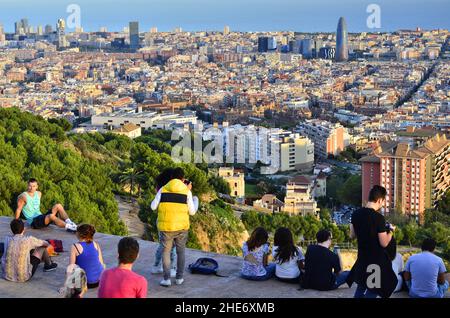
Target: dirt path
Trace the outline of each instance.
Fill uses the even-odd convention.
[[[138,215],[139,207],[136,202],[130,203],[128,198],[123,197],[116,194],[115,198],[118,203],[119,209],[119,215],[121,219],[125,224],[128,230],[128,235],[132,237],[143,238],[145,231],[145,224],[139,219]]]

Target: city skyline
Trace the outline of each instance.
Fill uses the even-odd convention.
[[[332,32],[336,30],[336,20],[341,16],[346,17],[349,32],[386,32],[419,27],[423,29],[450,29],[450,22],[445,13],[450,11],[450,3],[442,0],[432,0],[424,4],[416,0],[410,1],[399,0],[392,3],[386,0],[377,1],[381,11],[381,28],[370,29],[366,23],[369,14],[366,10],[371,1],[345,0],[335,4],[329,0],[320,0],[310,3],[304,1],[282,0],[277,2],[266,0],[261,1],[251,0],[240,2],[233,0],[212,5],[206,0],[191,0],[187,1],[173,0],[165,1],[157,0],[150,3],[140,0],[116,0],[116,6],[105,6],[105,1],[99,0],[94,3],[84,0],[80,0],[75,3],[81,7],[81,26],[88,32],[97,31],[104,26],[110,31],[122,31],[130,21],[139,21],[141,31],[148,31],[155,26],[161,31],[170,31],[177,27],[181,27],[186,31],[222,31],[225,25],[229,25],[232,31],[252,32],[277,31],[320,32]],[[63,0],[57,2],[49,0],[40,1],[38,6],[28,0],[16,1],[4,0],[2,5],[3,9],[0,13],[0,21],[3,25],[5,32],[14,32],[14,22],[26,17],[33,26],[50,24],[54,26],[59,18],[68,18],[66,7],[74,1]],[[68,32],[74,31],[68,27]]]

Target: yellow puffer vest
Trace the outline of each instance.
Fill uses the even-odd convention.
[[[189,190],[185,184],[179,179],[173,179],[162,188],[161,193],[161,199],[158,208],[158,230],[161,231],[173,232],[177,231],[188,230],[190,226],[189,219],[189,212],[187,202],[187,195]]]

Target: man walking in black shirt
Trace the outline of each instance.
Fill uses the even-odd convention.
[[[386,188],[377,185],[372,188],[369,194],[369,201],[365,207],[360,209],[353,213],[350,228],[350,236],[357,239],[358,243],[358,256],[349,276],[348,283],[355,281],[358,285],[354,298],[375,298],[379,296],[386,298],[390,297],[397,283],[397,278],[392,268],[392,264],[385,250],[393,238],[392,232],[396,229],[393,225],[387,224],[383,215],[378,212],[384,205],[386,194]]]

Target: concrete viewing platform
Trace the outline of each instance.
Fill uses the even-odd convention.
[[[154,260],[154,254],[158,244],[153,242],[139,240],[140,248],[140,256],[134,265],[134,271],[148,279],[148,297],[153,298],[276,298],[280,297],[293,298],[351,298],[355,290],[355,285],[350,289],[345,285],[337,290],[326,292],[322,292],[311,290],[297,290],[299,286],[280,282],[274,279],[263,282],[255,282],[243,280],[239,276],[242,258],[205,252],[191,249],[186,249],[186,267],[200,257],[211,257],[217,260],[219,264],[219,274],[230,276],[223,278],[212,275],[192,275],[186,269],[184,285],[179,286],[173,285],[167,288],[159,286],[162,274],[151,274],[150,270]],[[32,279],[25,283],[15,283],[0,279],[0,298],[52,298],[59,297],[58,289],[64,285],[66,268],[69,263],[70,246],[77,241],[76,236],[52,225],[48,228],[40,230],[34,230],[27,227],[26,234],[42,239],[62,239],[65,251],[52,259],[59,265],[55,272],[44,273],[42,263]],[[107,269],[117,265],[117,243],[122,237],[97,233],[94,238],[100,244]],[[3,237],[11,234],[9,226],[11,218],[0,217],[0,242],[3,242]],[[97,297],[97,289],[87,291],[86,298]],[[407,297],[406,292],[392,295],[392,297]]]

